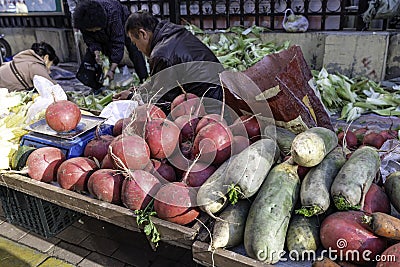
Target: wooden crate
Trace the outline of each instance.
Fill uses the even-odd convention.
[[[31,179],[31,178],[17,174],[4,173],[0,175],[0,185],[44,200],[66,208],[116,225],[129,230],[136,231],[142,231],[142,228],[137,225],[135,216],[132,210],[116,205],[92,198],[88,196],[64,189],[52,184],[49,184]],[[191,249],[201,225],[198,221],[190,227],[183,226],[153,217],[153,222],[160,233],[162,241],[174,245],[188,249]],[[200,220],[206,220],[206,218],[200,218]]]

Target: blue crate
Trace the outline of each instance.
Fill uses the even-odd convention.
[[[64,139],[34,132],[31,132],[23,136],[21,140],[20,145],[31,146],[37,148],[48,146],[59,148],[65,154],[67,159],[82,156],[85,148],[88,142],[95,138],[95,128],[73,139]],[[107,134],[112,135],[113,125],[101,125],[99,131],[99,135],[105,135]]]

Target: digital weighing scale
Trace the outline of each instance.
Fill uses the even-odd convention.
[[[87,115],[82,115],[80,122],[75,129],[68,132],[56,132],[49,127],[45,119],[40,120],[26,127],[25,129],[31,131],[22,137],[20,144],[22,146],[31,146],[37,148],[48,146],[56,147],[62,150],[67,159],[75,157],[82,156],[86,145],[89,141],[95,138],[96,130],[99,127],[99,135],[103,135],[107,134],[112,135],[112,125],[102,124],[106,120],[105,118]]]

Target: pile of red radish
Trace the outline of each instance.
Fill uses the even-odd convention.
[[[368,145],[380,149],[385,142],[389,139],[394,139],[398,138],[398,131],[389,129],[380,131],[376,130],[371,130],[365,127],[360,128],[353,130],[345,130],[347,131],[340,130],[338,133],[338,142],[340,146],[345,146],[351,150],[354,150],[363,145]]]
[[[193,222],[199,214],[196,202],[196,188],[201,186],[214,172],[219,166],[233,155],[239,153],[253,142],[260,138],[260,127],[255,116],[244,116],[231,119],[231,124],[225,120],[223,114],[207,114],[201,98],[193,94],[183,93],[174,100],[171,105],[171,113],[168,117],[161,109],[152,104],[146,104],[138,107],[128,118],[124,118],[117,121],[113,129],[113,135],[98,135],[86,145],[83,156],[66,160],[56,148],[52,148],[52,162],[46,165],[51,165],[42,177],[38,177],[32,174],[32,178],[48,182],[56,180],[62,188],[79,192],[86,192],[98,199],[111,203],[124,206],[133,210],[143,210],[154,201],[154,208],[159,218],[183,225]],[[33,155],[45,153],[38,149],[34,152],[31,160],[37,166],[41,166]]]

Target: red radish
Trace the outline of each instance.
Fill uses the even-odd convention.
[[[355,133],[351,131],[347,131],[347,132],[342,131],[337,135],[338,137],[338,144],[341,146],[343,146],[344,136],[346,136],[346,147],[349,148],[356,148],[357,146],[358,140],[357,142],[357,137]]]
[[[62,188],[79,192],[87,191],[87,182],[90,176],[94,171],[98,169],[98,167],[94,161],[88,158],[82,157],[74,157],[76,158],[71,158],[63,162],[58,169],[57,174],[57,180]]]
[[[198,217],[199,211],[196,207],[196,191],[192,188],[188,186],[181,182],[176,182],[163,185],[157,193],[155,197],[154,205],[154,209],[157,213],[157,216],[162,219],[182,225],[188,224],[194,221]]]
[[[193,158],[193,152],[192,154],[193,147],[193,143],[190,141],[180,142],[180,151],[181,151],[183,156],[187,159],[192,160]]]
[[[114,163],[112,159],[108,153],[103,159],[101,163],[101,169],[114,169]]]
[[[46,121],[50,128],[57,132],[67,132],[72,130],[76,128],[81,119],[81,112],[78,106],[74,103],[70,101],[66,100],[63,100],[54,102],[48,106],[45,113],[45,117]]]
[[[158,107],[153,104],[146,104],[144,105],[138,106],[132,113],[130,118],[134,120],[145,121],[149,119],[164,118],[164,119],[167,117],[165,113]]]
[[[358,129],[357,129],[353,131],[357,138],[357,144],[358,146],[362,145],[365,133],[366,134],[368,130],[367,128],[360,128]]]
[[[394,130],[384,130],[379,133],[384,139],[384,141],[391,139],[397,139],[398,137],[398,132]]]
[[[123,181],[125,177],[118,171],[110,169],[99,169],[90,175],[88,182],[88,191],[95,197],[100,200],[110,203],[117,204],[121,204],[121,189]]]
[[[308,167],[302,166],[299,165],[297,169],[297,173],[301,181],[303,179],[312,167]]]
[[[197,117],[193,115],[184,115],[175,119],[174,123],[180,130],[180,142],[191,141],[194,139],[197,125],[200,119]]]
[[[232,146],[232,155],[235,155],[240,153],[241,152],[250,145],[250,142],[248,138],[247,137],[238,135],[233,137]]]
[[[216,122],[221,123],[224,125],[227,125],[225,119],[221,118],[221,115],[217,114],[208,114],[204,116],[203,116],[198,123],[196,129],[196,134],[204,127],[208,125]]]
[[[176,176],[176,174],[174,168],[165,161],[155,160],[157,159],[151,159],[153,167],[152,169],[158,173],[162,178],[170,182],[174,182],[177,181]]]
[[[109,154],[112,159],[114,163],[114,166],[120,169],[125,169],[125,168],[137,170],[145,168],[150,161],[150,151],[148,146],[144,139],[137,135],[129,135],[125,136],[121,135],[122,136],[117,137],[111,142],[108,154]]]
[[[212,123],[202,128],[197,134],[195,139],[193,148],[193,152],[195,156],[199,155],[201,152],[200,161],[215,164],[221,164],[231,156],[231,145],[233,140],[233,136],[229,128],[225,125],[221,123]]]
[[[35,150],[28,156],[26,164],[28,168],[28,174],[30,178],[40,181],[48,183],[54,181],[57,176],[57,171],[62,162],[66,160],[65,154],[58,148],[52,147],[42,147]]]
[[[172,102],[171,105],[171,116],[173,120],[174,120],[179,117],[185,115],[190,115],[201,116],[206,114],[205,109],[203,103],[201,103],[201,98],[194,94],[190,93],[179,94]]]
[[[242,115],[234,121],[234,122],[231,126],[231,130],[233,135],[240,135],[247,134],[243,136],[247,136],[251,141],[255,141],[259,139],[260,139],[261,135],[260,126],[255,116],[247,115]],[[245,129],[245,132],[243,131],[243,125]]]
[[[128,208],[132,210],[140,210],[145,208],[156,194],[161,187],[161,183],[155,176],[148,172],[143,170],[136,170],[131,172],[128,178],[123,181],[121,195],[121,199],[123,204]]]
[[[191,162],[191,161],[184,157],[184,155],[178,150],[177,150],[169,157],[168,158],[168,162],[174,167],[178,182],[182,178],[184,171],[188,170],[190,166]]]
[[[125,123],[123,127],[123,133],[126,135],[137,135],[141,137],[145,137],[145,127],[148,121],[150,121],[153,119],[165,119],[166,117],[165,113],[158,107],[152,104],[147,104],[138,107],[134,110],[129,119]]]
[[[102,161],[107,154],[110,143],[114,140],[114,136],[108,135],[104,135],[98,136],[96,133],[96,137],[90,141],[88,143],[85,147],[83,156],[87,157],[91,157],[95,158],[100,162]]]
[[[169,157],[174,151],[178,145],[179,139],[179,128],[172,122],[166,119],[159,118],[157,119],[153,119],[146,124],[145,139],[149,147],[150,151],[151,157],[157,159],[163,159]]]
[[[383,137],[379,134],[374,132],[371,132],[367,134],[364,136],[363,142],[363,145],[367,145],[372,146],[378,149],[382,146],[385,141]]]
[[[126,127],[131,120],[130,118],[121,118],[114,124],[113,131],[113,136],[115,137],[121,134],[122,134],[123,129]]]
[[[215,172],[216,168],[215,166],[206,164],[201,162],[195,162],[194,164],[190,169],[188,174],[187,170],[183,175],[184,178],[183,178],[182,182],[186,183],[188,186],[193,187],[199,187]]]
[[[381,187],[374,183],[372,183],[366,195],[365,196],[364,202],[363,211],[368,213],[379,212],[390,214],[391,210],[390,200],[386,193],[385,192]]]

